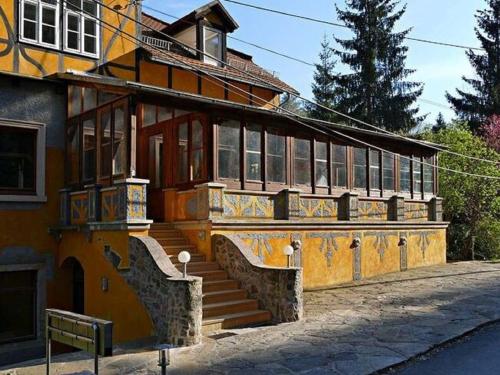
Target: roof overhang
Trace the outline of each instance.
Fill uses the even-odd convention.
[[[304,131],[313,130],[324,135],[340,138],[344,137],[347,142],[354,143],[349,137],[361,136],[368,143],[378,143],[386,141],[399,145],[399,148],[407,146],[417,147],[435,153],[437,145],[431,143],[403,138],[399,136],[362,129],[346,125],[307,118],[301,116],[286,114],[278,110],[271,110],[233,102],[227,100],[211,98],[199,95],[151,85],[126,80],[73,70],[69,70],[65,73],[57,73],[52,77],[62,80],[83,83],[113,89],[132,94],[155,97],[167,97],[186,106],[195,106],[200,110],[228,110],[242,114],[248,114],[276,120],[280,123],[288,125],[292,124],[299,127],[305,127]]]

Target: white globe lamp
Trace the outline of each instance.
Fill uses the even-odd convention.
[[[183,264],[184,268],[183,275],[184,278],[187,278],[187,263],[191,260],[191,256],[189,252],[187,251],[181,251],[178,256],[178,261]]]
[[[293,255],[294,251],[293,247],[290,245],[288,245],[284,247],[283,251],[284,253],[287,257],[287,267],[290,268],[291,264],[291,256]]]

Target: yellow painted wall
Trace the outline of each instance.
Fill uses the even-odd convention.
[[[168,70],[167,66],[153,63],[145,61],[140,61],[140,71],[141,83],[144,83],[161,87],[168,88]]]
[[[248,93],[250,89],[248,84],[233,82],[232,80],[231,83],[232,85],[238,87],[236,88],[231,86],[229,86],[228,100],[239,103],[244,104],[249,104],[249,94],[246,93]],[[237,88],[244,90],[240,92]]]
[[[60,268],[66,259],[72,257],[78,260],[84,270],[85,308],[85,314],[113,321],[113,342],[118,343],[151,336],[153,332],[153,325],[146,310],[134,292],[109,261],[104,257],[104,245],[110,245],[113,251],[119,254],[122,258],[122,263],[118,266],[125,269],[128,265],[128,241],[129,233],[125,231],[94,232],[89,243],[85,234],[76,232],[65,232],[59,247],[58,264]],[[105,292],[101,290],[101,280],[104,276],[109,280],[109,290]]]
[[[224,99],[224,83],[221,82],[210,77],[203,77],[202,80],[202,90],[201,94],[208,97],[220,99]]]
[[[197,75],[192,72],[186,70],[174,68],[172,70],[172,89],[197,94],[198,90],[198,82]]]

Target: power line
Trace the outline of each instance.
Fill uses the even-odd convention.
[[[278,14],[286,16],[304,20],[327,25],[349,29],[346,25],[341,24],[319,19],[286,12],[274,9],[272,9],[238,1],[232,0],[224,0],[224,1],[255,9]],[[409,37],[405,37],[405,39],[414,41],[424,43],[442,46],[458,48],[472,50],[484,51],[484,49],[479,47],[472,47],[461,45],[419,38]]]
[[[434,145],[424,142],[406,137],[401,135],[384,129],[364,121],[338,111],[296,94],[296,97],[308,103],[312,104],[337,115],[376,130],[380,131],[386,134],[390,134],[399,138],[429,147],[439,151],[473,160],[495,164],[499,162],[461,154],[446,149],[441,145]],[[149,29],[155,31],[173,41],[185,47],[188,47],[186,45],[175,38],[163,32],[154,29],[140,22],[138,23]],[[257,76],[254,75],[246,71],[233,67],[232,68],[244,74],[260,81],[266,84],[270,83]],[[180,18],[159,11],[151,7],[146,7],[149,9],[168,16],[179,19]],[[227,66],[231,65],[222,60],[215,58],[220,63]],[[205,52],[195,48],[194,50],[204,55],[208,55]],[[182,21],[191,25],[192,22],[185,20]],[[433,103],[433,102],[425,100],[426,102]],[[277,86],[270,84],[275,88]],[[298,117],[305,118],[302,115]]]
[[[186,66],[190,69],[195,70],[198,77],[205,75],[223,83],[216,86],[222,87],[231,86],[235,88],[239,91],[258,99],[263,103],[269,104],[274,108],[290,113],[291,114],[285,116],[291,120],[309,129],[328,135],[335,134],[342,138],[346,138],[351,140],[356,143],[362,144],[368,147],[394,155],[398,155],[401,158],[413,161],[412,157],[396,154],[396,153],[368,143],[359,139],[347,135],[328,127],[326,128],[322,126],[315,127],[301,121],[296,118],[297,116],[292,112],[279,107],[252,93],[246,91],[218,77],[180,59],[174,57],[170,55],[167,56]],[[113,25],[101,20],[94,15],[84,10],[81,10],[97,21],[105,24],[117,31],[128,36],[128,41],[133,40],[139,44],[143,44],[159,51],[164,54],[166,54],[164,50],[153,45],[147,43]],[[434,168],[469,176],[474,177],[496,180],[500,180],[500,177],[476,174],[456,170],[432,164],[422,161],[418,161],[419,164],[430,166]],[[154,29],[138,21],[131,17],[101,3],[97,0],[92,0],[96,3],[116,13],[117,15],[125,17],[135,23],[139,24],[152,30]],[[178,44],[185,45],[182,43],[177,41]],[[62,1],[67,3],[67,0]],[[233,89],[231,92],[235,93]],[[206,55],[203,51],[202,53]]]

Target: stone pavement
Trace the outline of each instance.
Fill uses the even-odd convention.
[[[225,331],[216,336],[205,338],[203,343],[195,347],[176,349],[173,354],[173,364],[169,368],[168,374],[367,374],[402,362],[435,346],[465,333],[485,323],[500,319],[500,264],[484,262],[464,262],[425,268],[385,276],[332,289],[305,293],[305,319],[299,322],[257,328]],[[158,374],[157,351],[146,350],[129,354],[121,354],[101,360],[102,374]],[[79,353],[59,357],[54,365],[54,374],[66,374],[92,368],[92,362]],[[31,361],[9,371],[17,375],[43,373],[43,361]]]

